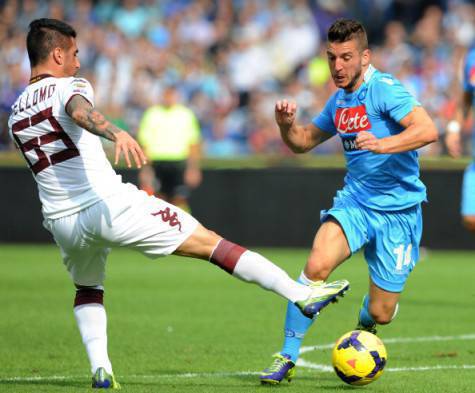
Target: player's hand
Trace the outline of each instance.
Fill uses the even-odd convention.
[[[280,100],[276,102],[275,109],[275,118],[277,123],[280,128],[289,129],[295,121],[296,116],[297,106],[295,102],[289,102],[285,100]]]
[[[447,132],[449,133],[446,133],[445,141],[449,155],[453,157],[454,158],[458,158],[460,157],[462,153],[461,140],[460,132],[453,133]]]
[[[117,165],[119,161],[121,154],[123,154],[128,168],[131,168],[132,166],[131,160],[129,154],[134,158],[135,164],[137,168],[141,168],[147,161],[146,157],[143,151],[137,142],[125,131],[121,131],[114,134],[115,136],[115,164]]]
[[[367,131],[363,131],[357,134],[356,141],[356,147],[360,150],[365,150],[380,154],[383,153],[383,146],[382,139],[378,139],[375,135]]]

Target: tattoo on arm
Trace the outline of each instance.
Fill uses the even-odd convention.
[[[80,95],[74,95],[66,107],[66,111],[76,124],[94,134],[105,138],[112,141],[116,140],[115,134],[123,131],[107,120],[104,115],[94,108],[85,98]]]

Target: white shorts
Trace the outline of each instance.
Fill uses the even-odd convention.
[[[86,286],[102,285],[105,277],[105,266],[107,256],[112,246],[122,246],[137,250],[150,258],[155,258],[168,255],[175,251],[195,230],[199,224],[197,220],[179,208],[139,190],[131,184],[124,184],[122,191],[75,214],[55,219],[45,219],[44,225],[53,235],[56,242],[60,248],[64,263],[70,273],[75,284]]]

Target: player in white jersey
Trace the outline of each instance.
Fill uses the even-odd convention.
[[[84,131],[68,114],[65,108],[69,100],[77,95],[83,97],[92,104],[93,92],[89,83],[84,79],[72,77],[56,78],[51,75],[44,74],[34,77],[14,105],[11,117],[13,136],[24,155],[37,181],[45,218],[53,219],[73,214],[89,206],[114,193],[117,188],[121,186],[121,177],[115,173],[105,155],[99,137]],[[139,155],[141,150],[136,150]]]
[[[133,163],[140,168],[145,162],[145,156],[138,144],[129,134],[110,123],[94,106],[93,90],[88,81],[74,76],[80,67],[74,29],[63,22],[52,19],[39,19],[32,22],[27,37],[27,48],[31,66],[31,82],[13,105],[9,123],[11,135],[24,156],[37,183],[43,208],[44,225],[52,234],[61,251],[62,257],[76,287],[74,313],[89,359],[93,376],[91,385],[96,388],[120,388],[115,380],[107,351],[106,314],[103,304],[103,284],[106,259],[111,246],[125,246],[136,250],[151,258],[174,254],[208,260],[239,279],[255,283],[292,301],[309,317],[314,315],[349,288],[347,280],[309,287],[295,282],[281,269],[260,255],[224,239],[215,233],[206,229],[191,216],[178,208],[138,190],[134,185],[124,184],[106,159],[99,137],[103,137],[115,143],[115,164],[123,155],[129,168]]]

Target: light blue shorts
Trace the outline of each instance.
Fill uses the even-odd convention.
[[[341,225],[348,241],[352,254],[363,247],[371,279],[376,285],[384,290],[392,292],[401,292],[410,273],[415,266],[419,258],[419,246],[422,233],[422,216],[420,204],[404,210],[386,212],[370,209],[360,204],[346,192],[339,191],[334,199],[334,204],[332,208],[321,212],[321,221],[324,222],[331,217],[335,218]]]
[[[462,216],[475,215],[475,163],[471,163],[465,170],[464,175],[462,189],[461,212]]]

